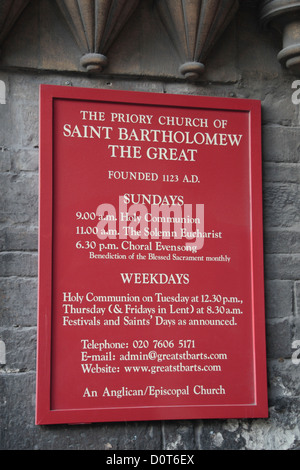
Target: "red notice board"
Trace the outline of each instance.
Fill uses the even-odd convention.
[[[50,86],[42,86],[40,122],[40,197],[37,401],[36,424],[43,424],[214,418],[258,418],[267,416],[263,263],[260,101],[116,91]]]

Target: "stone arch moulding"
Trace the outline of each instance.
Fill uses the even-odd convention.
[[[72,32],[79,46],[83,52],[80,63],[88,72],[101,72],[108,63],[107,54],[110,47],[138,5],[140,0],[56,0],[56,1]]]
[[[205,70],[205,62],[212,48],[232,20],[238,10],[239,4],[239,0],[156,0],[156,7],[163,24],[171,39],[178,53],[182,63],[179,69],[180,73],[188,80],[197,80]]]
[[[295,75],[300,75],[300,1],[288,0],[263,0],[261,4],[260,18],[264,27],[270,26],[279,31],[282,36],[283,49],[278,54],[278,61]]]
[[[0,47],[12,28],[22,12],[31,0],[1,0],[0,3]]]

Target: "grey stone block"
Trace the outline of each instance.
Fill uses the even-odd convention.
[[[111,48],[109,67],[104,75],[92,77],[77,69],[81,53],[57,8],[51,0],[43,0],[38,4],[32,1],[5,44],[0,60],[0,78],[6,85],[6,104],[0,104],[0,321],[0,339],[6,347],[5,364],[0,364],[0,448],[14,450],[133,450],[145,449],[170,451],[191,450],[276,450],[299,449],[300,436],[299,399],[300,369],[300,279],[300,222],[299,199],[300,165],[300,107],[292,103],[292,82],[296,79],[281,67],[276,57],[281,45],[280,37],[260,29],[255,10],[257,2],[242,2],[239,15],[210,56],[205,75],[197,83],[186,83],[178,73],[180,60],[162,27],[151,17],[145,28],[141,27],[149,13],[152,1],[142,2],[137,13],[138,22],[134,21],[123,30],[120,43]],[[36,426],[34,422],[35,408],[35,376],[37,296],[37,260],[39,137],[39,87],[41,83],[57,85],[116,90],[180,94],[184,95],[246,98],[262,100],[262,131],[266,321],[269,410],[269,419],[244,419],[161,422],[101,423],[71,426],[66,425]],[[149,42],[148,34],[154,39]]]
[[[13,171],[17,172],[21,171],[34,172],[38,171],[39,167],[39,154],[38,145],[36,145],[36,148],[30,148],[18,150],[14,152],[11,152],[11,159],[12,163]]]
[[[286,255],[282,254],[278,255],[272,254],[268,255],[268,253],[265,257],[265,275],[267,280],[299,280],[299,271],[300,255],[298,254],[291,255],[287,254]]]
[[[0,184],[2,195],[0,210],[0,223],[8,224],[25,223],[36,223],[38,214],[38,175],[36,174],[23,172],[20,174],[4,173],[0,174]]]
[[[267,356],[270,360],[270,358],[290,358],[292,353],[292,349],[293,335],[292,333],[293,323],[291,319],[285,319],[278,319],[277,321],[267,322],[266,327],[267,351]]]
[[[264,247],[265,253],[269,254],[273,253],[275,254],[279,253],[284,254],[290,254],[294,253],[296,254],[300,252],[300,232],[297,228],[297,224],[289,229],[282,228],[280,227],[272,229],[266,229],[264,233]]]
[[[16,372],[35,371],[36,367],[36,328],[24,328],[16,327],[18,328],[0,329],[0,337],[2,341],[4,341],[6,348],[6,363],[3,370]]]

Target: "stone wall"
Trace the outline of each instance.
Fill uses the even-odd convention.
[[[299,387],[300,383],[300,275],[299,271],[300,249],[299,228],[300,224],[299,197],[300,169],[300,105],[295,97],[296,77],[281,67],[276,58],[282,39],[274,33],[260,29],[255,2],[244,2],[220,45],[211,55],[206,75],[197,83],[188,83],[177,75],[177,61],[169,53],[170,44],[160,47],[160,58],[154,58],[145,36],[150,33],[147,27],[143,32],[144,38],[136,52],[135,39],[141,35],[140,18],[147,13],[151,3],[146,1],[131,25],[131,40],[124,30],[123,49],[112,50],[110,68],[100,76],[90,77],[77,67],[78,51],[55,8],[47,17],[41,15],[35,3],[27,8],[3,46],[3,54],[0,60],[0,186],[1,190],[0,223],[0,449],[53,449],[174,450],[213,450],[217,449],[260,450],[300,449]],[[39,153],[39,84],[49,84],[96,88],[257,99],[262,102],[264,234],[269,419],[111,423],[73,426],[35,426],[35,381],[37,296]],[[56,51],[53,44],[52,27],[61,34]],[[50,12],[50,2],[45,0],[40,8]],[[160,63],[168,57],[167,65],[161,70]],[[46,37],[51,38],[47,54]]]

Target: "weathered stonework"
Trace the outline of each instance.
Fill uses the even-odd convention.
[[[233,18],[238,8],[238,1],[234,0],[225,0],[208,2],[172,0],[160,0],[155,3],[161,19],[181,59],[182,63],[179,69],[180,73],[186,78],[190,80],[195,80],[201,76],[205,68],[204,64],[210,52],[214,45]]]
[[[100,72],[106,67],[108,60],[106,56],[110,46],[114,42],[120,31],[126,23],[138,5],[139,0],[97,0],[94,2],[86,2],[85,0],[73,1],[56,0],[56,1],[72,31],[80,47],[84,52],[79,63],[89,72]]]
[[[264,25],[270,25],[278,30],[282,36],[283,48],[278,54],[278,59],[280,62],[294,73],[298,75],[300,74],[300,1],[290,0],[266,0],[262,2],[261,9],[261,20]]]

